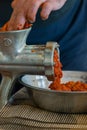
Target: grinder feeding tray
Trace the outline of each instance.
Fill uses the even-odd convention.
[[[26,45],[26,40],[27,36],[29,33],[31,29],[32,28],[28,28],[28,29],[19,30],[15,31],[1,31],[0,34],[0,71],[2,75],[2,79],[0,87],[0,104],[1,108],[4,104],[6,104],[9,98],[10,98],[11,92],[13,88],[14,81],[21,75],[25,74],[40,75],[44,75],[46,76],[48,80],[50,80],[54,79],[54,62],[53,60],[54,52],[56,49],[58,53],[58,44],[55,42],[47,42],[46,44],[42,45],[38,45],[38,42],[37,45]]]

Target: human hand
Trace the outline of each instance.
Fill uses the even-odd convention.
[[[19,29],[23,29],[24,26],[26,22],[30,22],[31,23],[35,22],[36,18],[36,15],[39,8],[41,8],[41,10],[40,15],[43,20],[46,20],[49,16],[52,11],[55,11],[59,9],[65,4],[66,0],[14,0],[12,3],[13,12],[9,21],[8,20],[8,25],[7,30],[17,30],[19,27]]]

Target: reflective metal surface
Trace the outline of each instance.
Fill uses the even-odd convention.
[[[35,104],[36,105],[41,108],[45,109],[46,110],[57,112],[68,113],[83,113],[87,112],[87,92],[76,92],[62,91],[58,91],[50,90],[48,87],[51,82],[50,82],[45,78],[47,77],[41,76],[25,75],[21,77],[20,82],[27,88],[28,92],[31,97],[31,98]],[[63,73],[63,77],[61,82],[74,81],[81,81],[86,83],[87,81],[87,72],[83,72],[69,71],[64,71]]]

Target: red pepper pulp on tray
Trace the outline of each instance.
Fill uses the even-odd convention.
[[[7,31],[8,26],[8,22],[6,23],[5,23],[3,27],[2,27],[0,31]],[[23,28],[24,29],[26,29],[32,26],[32,24],[31,24],[27,22],[26,22]],[[20,24],[17,26],[17,30],[21,30],[22,26],[22,24]]]

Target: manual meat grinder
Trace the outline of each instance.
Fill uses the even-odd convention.
[[[20,75],[28,74],[37,75],[44,75],[46,76],[48,80],[52,80],[54,77],[54,60],[53,62],[54,51],[55,49],[58,50],[58,44],[55,42],[47,42],[46,45],[26,45],[26,40],[27,36],[30,32],[31,28],[27,29],[14,31],[10,31],[0,32],[0,72],[2,76],[2,79],[0,87],[0,104],[1,108],[4,104],[6,104],[9,98],[10,98],[10,94],[12,90],[14,82]]]

